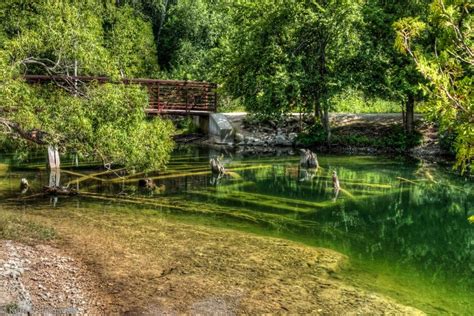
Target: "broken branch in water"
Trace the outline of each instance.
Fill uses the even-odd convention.
[[[116,172],[125,170],[125,168],[120,168],[118,169],[108,170],[95,173],[91,174],[84,174],[80,177],[76,179],[70,181],[66,183],[66,187],[67,186],[74,183],[75,184],[91,179],[95,180],[104,181],[110,181],[114,179],[105,179],[99,178],[96,176],[106,175],[112,173],[116,173]],[[79,173],[73,172],[65,170],[62,170],[63,172],[78,176],[81,174]]]
[[[348,191],[342,188],[338,188],[340,189],[338,190],[342,192],[351,198],[354,198],[354,196]]]
[[[84,178],[84,179],[80,181],[84,181],[86,179],[91,179],[103,182],[107,182],[111,180],[107,179],[104,179],[96,177],[97,176],[89,175],[85,174],[61,169],[61,173],[64,173],[80,177],[79,179],[72,180],[67,183],[68,184],[76,183],[76,181],[82,178]]]
[[[413,184],[417,184],[417,183],[411,180],[405,178],[399,177],[395,177],[401,181],[406,182]]]
[[[70,196],[79,194],[78,193],[78,191],[74,189],[66,187],[58,187],[56,186],[52,187],[48,186],[44,186],[43,188],[43,192],[44,194],[53,195],[65,195]]]

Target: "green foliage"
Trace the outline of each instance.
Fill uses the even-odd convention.
[[[385,150],[390,152],[403,153],[412,148],[420,144],[422,138],[420,133],[417,132],[410,134],[405,133],[403,126],[399,125],[393,125],[383,133],[380,134],[375,137],[369,132],[352,131],[351,133],[343,132],[337,128],[334,129],[332,135],[331,145],[349,147],[368,147]],[[315,124],[306,131],[302,133],[297,137],[300,144],[307,146],[320,146],[326,144],[326,134],[323,128],[320,124]]]
[[[398,33],[395,43],[397,48],[412,58],[416,65],[418,71],[429,81],[423,85],[423,90],[430,98],[428,113],[439,121],[441,129],[456,136],[454,145],[458,164],[462,171],[469,167],[473,170],[472,160],[474,156],[474,116],[473,85],[474,63],[474,41],[472,15],[473,6],[471,2],[466,0],[436,0],[431,4],[428,19],[423,19],[416,16],[402,19],[393,25]]]
[[[326,133],[316,136],[330,138],[329,111],[356,112],[396,112],[422,100],[424,112],[441,122],[441,129],[450,135],[455,135],[454,145],[460,168],[465,169],[472,159],[474,138],[472,104],[472,5],[466,0],[436,0],[429,6],[429,0],[411,1],[358,0],[354,1],[289,1],[284,3],[273,0],[251,1],[203,0],[130,0],[107,2],[98,0],[57,2],[44,0],[36,1],[8,0],[0,3],[0,77],[1,119],[20,124],[24,132],[44,130],[44,140],[49,143],[58,143],[64,151],[76,150],[85,155],[103,156],[103,160],[132,165],[132,159],[142,166],[146,160],[130,149],[125,134],[137,136],[153,128],[167,128],[169,123],[141,122],[137,111],[146,103],[144,94],[132,88],[87,87],[79,83],[57,88],[33,89],[16,78],[22,74],[100,75],[114,78],[159,76],[163,78],[208,80],[219,82],[219,105],[223,111],[245,109],[261,119],[280,117],[289,112],[314,113]],[[123,106],[135,109],[125,121],[117,117]],[[19,149],[37,146],[17,137],[15,141]],[[170,146],[161,133],[151,133],[168,150]],[[101,106],[110,116],[110,122],[103,118],[97,109]],[[146,148],[158,148],[158,144],[150,141]],[[53,103],[60,104],[63,109],[51,110]],[[88,126],[91,120],[102,126]],[[88,114],[98,115],[95,122]],[[366,141],[347,139],[349,143]],[[117,129],[114,124],[120,124],[124,131]],[[88,107],[95,108],[89,114]]]
[[[152,24],[142,19],[131,7],[125,6],[117,10],[110,10],[104,20],[112,26],[108,31],[110,33],[105,35],[107,49],[112,53],[112,59],[116,68],[120,69],[121,75],[127,77],[139,77],[152,78],[157,76],[159,68],[158,64],[156,46],[154,42]]]
[[[194,125],[193,119],[190,117],[184,117],[184,118],[177,120],[175,120],[175,124],[177,129],[177,133],[182,134],[190,134],[198,132],[199,128],[195,123]]]
[[[97,1],[75,2],[62,2],[58,5],[50,1],[40,1],[28,6],[23,6],[17,0],[10,0],[9,13],[17,16],[20,21],[0,24],[2,31],[9,36],[0,46],[0,94],[1,106],[0,119],[3,135],[13,141],[18,153],[47,144],[57,145],[62,152],[75,152],[81,155],[100,159],[104,162],[145,169],[157,169],[167,161],[172,147],[171,135],[173,131],[172,123],[159,119],[147,120],[143,110],[148,104],[146,91],[138,86],[83,84],[79,82],[69,82],[44,86],[34,86],[24,83],[19,75],[24,72],[57,75],[104,75],[114,79],[123,76],[149,76],[157,71],[156,54],[150,25],[126,6],[104,5]]]
[[[299,134],[297,138],[297,142],[305,146],[319,145],[323,144],[324,145],[327,138],[327,134],[324,130],[323,126],[320,123],[316,123],[311,126],[305,131]]]
[[[230,94],[241,99],[248,111],[274,117],[293,111],[314,111],[316,103],[328,108],[327,99],[341,90],[350,80],[350,76],[345,76],[341,65],[353,53],[358,44],[357,32],[354,27],[358,17],[359,1],[347,1],[341,2],[331,1],[321,4],[314,2],[290,2],[283,6],[271,0],[256,2],[242,1],[232,7],[231,12],[233,27],[229,29],[222,44],[217,66],[222,70],[218,73],[222,79],[224,87]]]
[[[5,312],[8,314],[16,314],[18,313],[20,309],[17,303],[15,302],[14,302],[7,304],[4,308]]]
[[[177,1],[167,0],[129,0],[124,1],[150,20],[153,26],[153,33],[158,56],[158,61],[163,71],[162,76],[175,79],[206,80],[212,79],[211,68],[214,62],[213,49],[217,47],[223,32],[231,25],[227,24],[228,17],[227,13],[229,2],[220,0],[181,0]]]
[[[245,106],[244,106],[239,98],[233,98],[228,94],[223,91],[221,94],[219,90],[218,91],[219,95],[218,102],[218,106],[219,112],[245,112]]]
[[[364,3],[362,11],[363,15],[362,32],[361,39],[364,43],[364,47],[357,52],[357,56],[350,65],[352,71],[357,78],[358,87],[368,95],[379,97],[401,103],[405,102],[410,94],[421,100],[422,96],[418,84],[424,79],[416,72],[414,63],[408,58],[399,52],[393,45],[396,34],[391,25],[396,21],[411,14],[425,15],[426,7],[430,0],[413,1],[409,0],[394,1],[374,0],[369,0]]]
[[[393,101],[380,98],[376,97],[368,97],[362,92],[349,89],[342,93],[335,96],[331,101],[333,111],[339,113],[399,113],[401,109],[400,103]]]

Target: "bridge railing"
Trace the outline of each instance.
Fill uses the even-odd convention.
[[[175,80],[143,79],[122,79],[121,82],[125,84],[138,84],[146,87],[148,94],[149,106],[146,113],[153,114],[174,114],[178,115],[189,114],[201,114],[205,115],[217,111],[217,84],[206,82]],[[79,82],[83,83],[96,82],[101,84],[110,82],[115,83],[106,77],[78,76],[58,76],[36,75],[24,75],[25,80],[30,83],[63,82]]]

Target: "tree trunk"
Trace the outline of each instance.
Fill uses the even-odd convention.
[[[59,169],[60,167],[60,161],[59,154],[58,150],[56,146],[49,145],[48,148],[48,165],[49,169]]]
[[[157,32],[156,39],[157,46],[159,45],[160,37],[162,30],[166,17],[168,8],[169,0],[164,0],[161,16]]]
[[[405,113],[406,105],[405,101],[402,101],[401,107],[402,115],[402,122],[405,130],[406,122],[406,117]]]
[[[330,139],[331,135],[329,119],[329,110],[327,106],[327,104],[324,108],[323,119],[323,127],[326,133],[326,137],[327,145],[330,146]]]
[[[314,114],[315,122],[320,122],[322,118],[321,103],[319,97],[319,95],[316,100],[314,110]]]
[[[327,44],[326,40],[323,36],[320,40],[320,46],[321,52],[319,57],[320,59],[319,69],[320,73],[321,87],[319,95],[318,102],[320,106],[320,111],[322,111],[322,121],[323,127],[326,133],[326,141],[328,146],[330,146],[330,136],[331,138],[330,131],[329,114],[328,93],[328,89],[326,81],[327,70],[326,67],[326,60],[325,51]],[[324,100],[321,98],[325,98]]]
[[[51,188],[55,188],[60,186],[60,169],[58,168],[56,169],[52,169],[50,170],[49,179],[49,187]]]
[[[414,96],[410,94],[409,94],[406,102],[405,123],[405,129],[406,133],[410,134],[413,133],[414,129],[414,109],[415,103]]]

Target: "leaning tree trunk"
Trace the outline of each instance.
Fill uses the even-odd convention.
[[[414,109],[415,103],[414,96],[410,94],[409,93],[406,103],[405,102],[406,107],[404,125],[406,133],[410,134],[413,133],[414,129]]]

